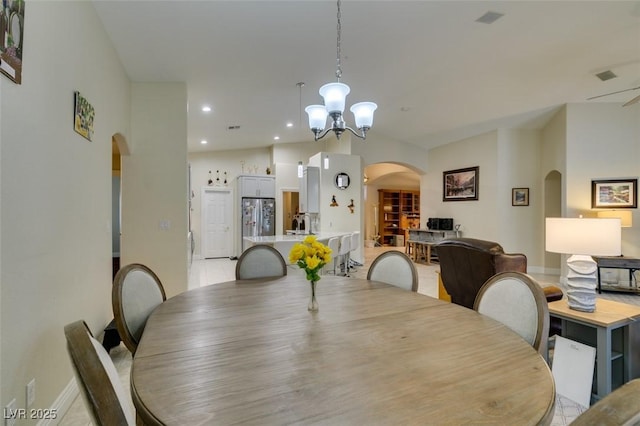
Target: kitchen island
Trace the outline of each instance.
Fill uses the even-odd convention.
[[[301,242],[309,235],[314,235],[318,241],[326,245],[329,239],[335,237],[341,237],[344,235],[349,235],[353,232],[322,232],[315,234],[294,234],[267,236],[245,237],[243,239],[247,242],[247,246],[251,246],[261,244],[271,245],[279,251],[287,263],[289,252],[294,244]]]

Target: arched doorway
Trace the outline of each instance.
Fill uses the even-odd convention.
[[[111,229],[112,235],[112,255],[113,277],[120,267],[121,237],[121,227],[122,207],[121,203],[122,173],[122,155],[129,155],[129,148],[123,135],[117,133],[112,136],[112,156],[111,160],[112,166],[112,225]]]
[[[393,163],[377,163],[364,167],[364,197],[365,211],[364,220],[365,244],[372,244],[371,241],[378,243],[382,242],[380,238],[381,231],[379,223],[382,213],[379,201],[379,190],[413,191],[419,193],[420,187],[421,176],[418,172],[406,165]],[[420,218],[414,215],[413,218],[419,226]]]

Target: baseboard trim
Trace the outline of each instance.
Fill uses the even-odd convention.
[[[56,399],[51,407],[52,412],[56,412],[57,414],[55,419],[46,419],[40,420],[37,424],[37,426],[55,426],[61,421],[71,406],[78,395],[79,391],[75,378],[72,378],[71,380]]]

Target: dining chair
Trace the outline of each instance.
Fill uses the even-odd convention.
[[[147,319],[154,309],[166,300],[166,295],[162,283],[154,272],[146,266],[138,263],[134,263],[125,266],[118,271],[114,280],[112,292],[112,306],[116,324],[120,337],[130,352],[134,354],[143,332]]]
[[[379,281],[411,291],[417,292],[418,288],[418,277],[416,268],[410,258],[405,254],[399,251],[391,250],[383,253],[376,257],[372,263],[368,271],[367,278],[369,280]]]
[[[597,402],[582,413],[571,422],[571,426],[590,426],[594,425],[605,426],[627,426],[640,424],[640,379],[634,379],[621,386]]]
[[[492,318],[502,323],[517,333],[540,353],[546,361],[547,357],[547,344],[549,325],[549,314],[547,301],[541,286],[529,275],[519,272],[502,272],[490,278],[480,289],[472,308],[481,314]]]
[[[79,320],[64,326],[64,332],[67,343],[67,348],[78,387],[94,425],[100,426],[123,425],[135,426],[135,412],[121,382],[117,371],[111,359],[106,351],[94,337],[84,321]]]
[[[236,279],[251,279],[283,276],[287,275],[287,270],[285,261],[280,252],[270,245],[259,244],[252,246],[243,252],[237,262],[235,271]]]

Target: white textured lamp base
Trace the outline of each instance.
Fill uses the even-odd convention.
[[[568,270],[567,277],[567,296],[569,308],[585,312],[594,312],[596,307],[597,265],[591,256],[579,255],[573,255],[567,261]]]

